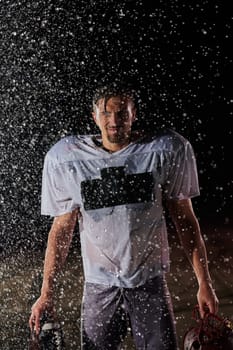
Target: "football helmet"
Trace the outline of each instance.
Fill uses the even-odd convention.
[[[41,328],[41,331],[39,337],[41,345],[41,349],[44,350],[63,350],[64,348],[64,342],[62,330],[61,326],[59,322],[54,322],[53,320],[49,320],[45,322]]]
[[[61,325],[61,324],[56,318],[56,320],[50,315],[46,312],[42,315],[40,322],[40,326],[41,326],[40,330],[39,335],[35,334],[35,332],[31,332],[31,337],[29,341],[29,350],[63,350],[65,347],[63,332]]]
[[[228,319],[220,317],[209,312],[206,312],[202,320],[199,313],[199,308],[200,307],[196,306],[193,311],[193,317],[196,321],[197,325],[190,328],[185,334],[183,340],[183,350],[233,350],[233,323]]]

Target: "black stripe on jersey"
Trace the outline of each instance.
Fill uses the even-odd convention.
[[[81,182],[81,194],[85,210],[90,210],[103,208],[126,204],[152,202],[153,200],[153,194],[154,180],[151,172],[125,175],[125,167],[110,167],[108,168],[101,169],[101,179],[94,179]]]

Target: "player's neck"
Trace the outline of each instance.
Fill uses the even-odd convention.
[[[142,133],[138,131],[133,131],[135,132],[131,133],[129,137],[123,140],[121,141],[123,142],[111,142],[107,139],[104,138],[102,134],[102,138],[93,138],[93,142],[99,147],[110,153],[113,153],[125,148],[131,143],[132,143],[143,137],[143,133]]]
[[[144,133],[140,131],[132,131],[129,136],[123,140],[121,141],[123,142],[116,143],[108,141],[108,139],[102,139],[102,148],[111,153],[116,152],[127,147],[130,144],[137,141],[139,139],[144,136]]]
[[[102,148],[107,151],[111,153],[113,153],[121,150],[122,149],[126,148],[130,143],[131,142],[130,138],[122,142],[114,142],[106,141],[106,140],[102,142]]]

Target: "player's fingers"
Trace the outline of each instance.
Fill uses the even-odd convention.
[[[213,314],[217,314],[218,312],[218,307],[219,303],[217,299],[216,300],[212,300],[214,301],[208,304],[209,311]]]
[[[200,317],[203,319],[206,314],[210,312],[211,312],[212,306],[210,308],[211,302],[207,302],[203,300],[202,300],[200,301],[199,302],[199,307]]]
[[[201,319],[203,319],[206,312],[206,305],[201,303],[199,303],[199,311]]]
[[[36,320],[34,328],[34,330],[37,336],[38,334],[39,336],[40,330],[40,322],[37,320]]]
[[[34,330],[37,335],[39,334],[40,330],[40,315],[41,317],[40,313],[35,311],[34,316]]]
[[[35,318],[33,313],[31,313],[29,320],[29,326],[31,330],[32,332],[34,328]]]
[[[32,314],[29,319],[29,326],[32,332]]]
[[[40,312],[35,310],[33,310],[30,317],[29,321],[29,325],[31,330],[31,332],[35,332],[38,335],[40,331]]]
[[[200,313],[201,318],[204,318],[205,314],[208,313],[217,314],[218,310],[218,299],[216,299],[207,303],[199,303],[199,307]]]

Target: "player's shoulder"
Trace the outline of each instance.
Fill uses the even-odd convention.
[[[83,136],[75,135],[70,135],[62,138],[53,144],[50,148],[47,153],[47,155],[52,157],[57,155],[58,154],[62,154],[74,148],[78,148],[78,146],[80,142],[83,138]]]
[[[146,137],[147,142],[150,142],[153,146],[157,148],[157,147],[165,149],[176,149],[182,147],[188,142],[189,142],[185,137],[173,129],[169,128],[163,128],[149,133]]]
[[[88,136],[82,135],[70,135],[62,138],[52,145],[49,151],[49,153],[52,153],[58,151],[66,150],[74,147],[78,147],[78,145],[84,141],[87,137]]]
[[[53,161],[57,163],[61,163],[65,161],[73,160],[75,158],[73,157],[78,157],[79,153],[82,153],[85,148],[87,148],[90,142],[91,138],[91,136],[87,135],[70,135],[65,137],[64,137],[59,140],[54,144],[51,147],[48,151],[45,158]]]

